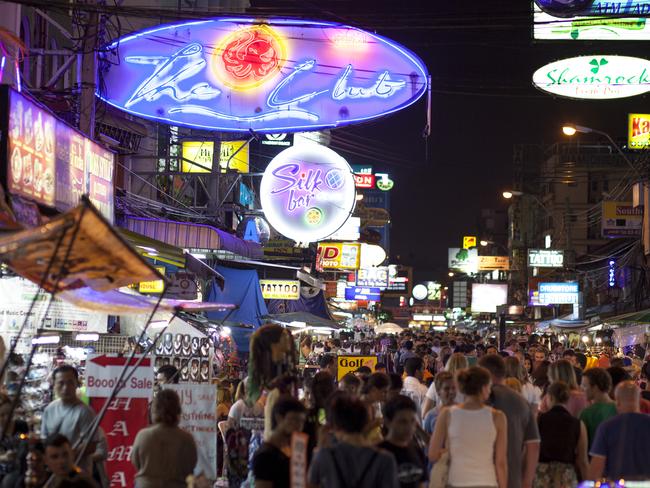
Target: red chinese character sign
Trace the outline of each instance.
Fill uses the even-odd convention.
[[[251,19],[220,18],[158,27],[119,39],[105,48],[107,70],[104,75],[104,89],[97,94],[110,104],[139,116],[181,126],[230,131],[285,132],[330,128],[365,121],[391,113],[411,105],[427,91],[428,75],[423,62],[414,54],[392,40],[352,27],[333,23],[277,19],[262,22]]]

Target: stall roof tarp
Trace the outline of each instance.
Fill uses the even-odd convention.
[[[647,310],[632,312],[608,318],[603,320],[605,323],[612,324],[650,324],[650,309],[645,309]]]
[[[226,232],[209,225],[157,219],[151,219],[129,216],[126,219],[126,229],[135,232],[183,249],[195,249],[224,250],[251,259],[261,259],[264,254],[259,244],[241,239]]]
[[[302,294],[298,300],[269,300],[268,307],[270,314],[275,314],[295,312],[307,312],[324,319],[329,320],[333,320],[333,318],[329,311],[323,291],[321,290],[318,294],[311,298],[302,296]]]
[[[338,330],[340,328],[340,324],[336,321],[325,319],[308,312],[291,312],[289,313],[268,315],[268,319],[283,324],[290,324],[293,322],[300,322],[304,323],[308,326],[315,328],[329,328]]]
[[[208,301],[214,302],[233,303],[238,307],[233,311],[216,311],[207,313],[208,318],[217,322],[225,320],[252,326],[256,328],[263,324],[264,318],[268,313],[262,294],[259,282],[259,278],[256,270],[247,270],[216,266],[215,270],[225,278],[225,286],[221,289],[213,286],[207,297]],[[239,351],[247,352],[249,348],[248,340],[254,329],[233,329],[233,337]]]
[[[17,274],[37,284],[43,283],[43,288],[50,293],[86,287],[101,291],[105,291],[143,281],[161,280],[165,279],[125,242],[112,227],[87,199],[83,198],[80,205],[38,227],[17,232],[0,237],[0,261],[4,262]],[[51,261],[52,263],[49,274],[45,276]],[[61,276],[57,287],[57,274]]]
[[[88,287],[84,288],[66,291],[59,293],[58,297],[79,307],[89,310],[117,315],[145,314],[151,312],[158,301],[157,297],[122,292],[117,290],[111,290],[104,292],[93,290]],[[232,304],[207,302],[197,302],[180,300],[162,299],[157,310],[170,312],[179,311],[193,312],[210,311],[227,311],[237,308]]]

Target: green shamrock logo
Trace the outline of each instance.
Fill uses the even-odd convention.
[[[592,68],[591,69],[592,73],[597,74],[602,66],[604,66],[608,64],[608,62],[605,58],[601,58],[599,62],[597,59],[593,59],[588,63],[594,67]]]

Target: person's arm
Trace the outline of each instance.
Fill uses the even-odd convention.
[[[136,469],[136,471],[139,471],[142,465],[139,454],[139,446],[141,437],[139,432],[138,433],[133,444],[130,457],[131,458],[131,462]]]
[[[498,488],[507,488],[508,484],[507,453],[507,421],[504,413],[497,410],[493,410],[493,417],[497,433],[495,443],[495,454],[494,456]]]
[[[536,470],[539,458],[540,448],[540,440],[535,440],[533,441],[529,441],[525,443],[524,461],[522,483],[523,488],[531,488],[535,477]]]
[[[595,481],[600,480],[603,476],[604,471],[606,462],[606,457],[597,455],[593,455],[589,466],[588,473],[588,480]]]
[[[433,436],[431,438],[428,453],[428,457],[431,462],[435,462],[439,459],[448,446],[445,446],[445,441],[447,437],[447,428],[449,416],[449,408],[444,408],[440,413],[436,423]]]
[[[588,439],[587,430],[585,425],[582,421],[580,422],[581,428],[580,434],[576,450],[576,465],[578,469],[580,475],[583,480],[586,480],[588,477],[588,457],[587,453],[588,449]]]
[[[436,398],[435,381],[428,387],[425,398],[422,405],[422,418],[424,418],[429,411],[435,406],[436,402]]]
[[[605,474],[606,461],[608,452],[606,440],[608,436],[607,434],[606,423],[601,423],[596,430],[596,431],[589,454],[591,455],[591,461],[589,466],[587,479],[593,481],[599,481]]]

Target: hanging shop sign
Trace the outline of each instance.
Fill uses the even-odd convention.
[[[387,173],[376,173],[376,181],[375,183],[378,190],[385,191],[390,191],[394,186],[394,182]]]
[[[632,202],[602,201],[602,217],[601,222],[602,232],[602,236],[607,238],[628,237],[637,237],[642,235],[643,211],[643,207],[634,207]]]
[[[378,360],[377,356],[342,355],[338,355],[337,358],[337,380],[340,381],[346,374],[353,373],[361,367],[366,366],[370,368],[374,373]]]
[[[262,293],[264,299],[291,300],[300,300],[300,282],[296,280],[281,280],[261,279],[259,281]]]
[[[234,171],[240,173],[249,173],[249,144],[245,141],[222,141],[220,144],[220,153],[219,162],[220,172],[224,173],[228,170]]]
[[[282,19],[217,18],[156,27],[123,37],[102,49],[105,60],[104,87],[97,95],[110,104],[138,116],[178,126],[227,131],[278,133],[336,127],[361,122],[391,113],[413,104],[426,93],[428,74],[423,62],[406,48],[384,37],[353,27],[333,23]]]
[[[471,290],[471,311],[474,313],[497,313],[497,307],[508,303],[508,285],[504,284],[491,284],[473,283]]]
[[[612,99],[628,97],[642,94],[650,90],[650,61],[639,58],[624,56],[598,55],[592,55],[566,59],[551,63],[537,70],[533,75],[533,84],[539,89],[558,96],[577,99]]]
[[[508,271],[510,268],[510,260],[508,256],[479,256],[479,263],[478,265],[479,271],[491,271],[495,270]]]
[[[575,15],[608,16],[650,15],[650,3],[646,0],[610,0],[606,1],[594,0],[534,0],[537,7],[555,17],[570,17]]]
[[[381,289],[374,287],[361,287],[357,286],[355,287],[346,287],[345,292],[345,300],[364,301],[381,301]]]
[[[561,283],[539,283],[539,287],[538,300],[541,305],[547,305],[552,304],[556,305],[561,304],[575,304],[579,303],[579,286],[577,282],[563,282]]]
[[[529,249],[528,254],[528,267],[549,268],[562,268],[564,265],[564,250],[536,249]]]
[[[388,291],[402,292],[406,292],[408,290],[408,286],[409,280],[408,276],[403,276],[399,274],[406,272],[400,269],[399,269],[397,265],[389,264],[388,267],[389,272]]]
[[[318,270],[332,269],[335,270],[355,270],[359,269],[360,263],[360,243],[330,242],[325,243],[319,243],[317,247],[317,256],[316,261]]]
[[[571,13],[561,10],[567,6],[559,3],[560,8],[555,9],[555,13],[543,10],[537,3],[534,7],[534,20],[533,37],[538,40],[587,41],[600,40],[615,41],[650,40],[650,25],[646,18],[650,13],[650,3],[646,0],[620,0],[618,1],[601,1],[591,2],[591,8],[576,10]]]
[[[354,173],[355,184],[356,188],[361,189],[371,189],[375,188],[375,175],[371,174],[358,174]]]
[[[650,148],[650,114],[629,114],[628,133],[628,147],[631,149],[646,149]]]
[[[356,286],[367,287],[375,287],[385,291],[388,287],[389,281],[389,270],[388,266],[379,266],[381,267],[361,268],[357,271]]]
[[[449,269],[456,270],[468,274],[472,274],[478,272],[478,252],[477,248],[471,249],[449,248],[448,253],[448,265]]]
[[[162,280],[153,280],[155,281],[141,282],[138,285],[138,291],[141,293],[152,293],[157,294],[163,292],[165,287],[165,282]],[[160,274],[164,276],[166,271],[165,267],[158,267],[157,265],[156,269]]]
[[[113,188],[114,154],[110,151],[92,141],[54,116],[50,111],[7,86],[4,93],[8,98],[8,129],[8,156],[7,187],[10,194],[22,196],[37,203],[64,211],[77,206],[82,195],[87,194],[90,200],[109,221],[113,221]]]
[[[608,261],[608,288],[612,288],[616,286],[616,262],[613,258]]]
[[[182,156],[181,171],[184,173],[211,173],[212,171],[214,152],[214,142],[210,141],[182,141]]]
[[[352,171],[345,159],[327,147],[316,144],[289,147],[283,151],[270,162],[263,175],[260,186],[260,200],[266,219],[273,228],[281,234],[298,242],[314,242],[327,238],[341,228],[351,215],[354,209],[356,198],[355,184]]]
[[[285,133],[275,133],[273,134],[264,134],[261,139],[261,144],[269,146],[280,146],[287,147],[292,145],[293,141],[293,135]]]
[[[129,358],[112,354],[105,354],[99,355],[89,354],[86,362],[85,383],[89,397],[109,398],[113,390],[119,383],[122,371]],[[131,398],[150,398],[153,387],[153,370],[150,358],[143,358],[133,374],[127,382],[122,383],[119,395]],[[136,356],[129,363],[129,367],[133,367],[139,362]]]
[[[477,237],[475,236],[464,236],[463,239],[463,249],[468,249],[473,248],[477,246]]]

